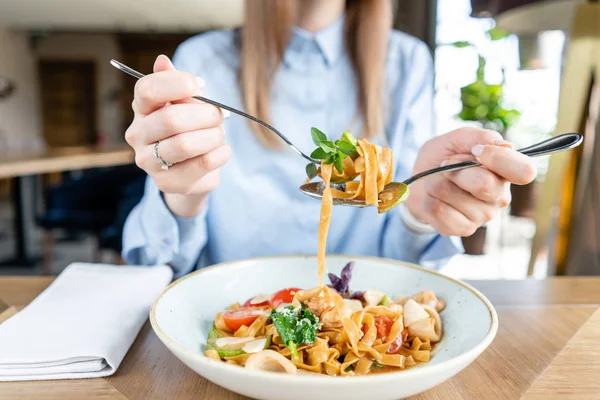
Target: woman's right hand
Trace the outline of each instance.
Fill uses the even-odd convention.
[[[219,185],[219,168],[227,162],[231,155],[231,149],[224,142],[224,132],[221,126],[223,119],[222,111],[215,106],[190,98],[200,93],[203,81],[189,73],[177,71],[166,56],[161,55],[155,61],[154,72],[138,80],[136,84],[133,104],[134,120],[125,134],[126,142],[134,148],[136,164],[148,174],[163,193],[165,201],[174,214],[184,217],[196,216],[203,208],[207,195]],[[158,141],[159,156],[164,160],[174,164],[166,170],[162,170],[160,162],[153,156],[153,148]]]

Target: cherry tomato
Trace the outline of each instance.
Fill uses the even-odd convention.
[[[405,341],[406,341],[408,334],[407,328],[404,328],[404,329],[396,338],[390,345],[387,351],[387,354],[397,354]]]
[[[287,288],[279,291],[275,293],[272,297],[270,301],[271,307],[276,309],[278,307],[282,304],[289,303],[293,302],[294,294],[302,289],[296,288]]]
[[[375,316],[375,320],[374,322],[377,329],[377,336],[378,340],[379,338],[385,341],[390,331],[393,324],[393,322],[389,317],[383,316]]]
[[[363,335],[366,335],[368,331],[369,327],[369,325],[365,323],[364,323],[361,329],[361,330],[363,333]]]
[[[232,332],[236,332],[241,326],[249,326],[261,315],[262,311],[258,309],[246,308],[238,308],[240,309],[226,311],[223,315],[223,320],[225,324]]]

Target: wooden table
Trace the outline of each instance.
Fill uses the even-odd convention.
[[[36,247],[33,237],[28,233],[33,231],[35,227],[35,203],[37,183],[37,176],[41,174],[131,164],[134,160],[134,152],[127,144],[109,146],[93,146],[54,148],[40,151],[16,153],[8,153],[0,154],[0,178],[14,178],[14,187],[12,192],[14,209],[15,252],[14,257],[9,260],[3,261],[0,264],[12,266],[28,266],[33,264],[32,248]]]
[[[600,399],[600,351],[590,346],[600,334],[600,278],[556,277],[545,280],[508,281],[476,281],[471,283],[485,294],[495,306],[499,314],[500,326],[497,336],[489,348],[472,364],[452,379],[411,399],[565,399]],[[245,398],[210,383],[189,369],[172,355],[153,333],[147,322],[117,372],[111,377],[101,379],[0,383],[0,399],[179,399],[241,399]],[[53,280],[49,277],[0,277],[0,295],[3,300],[20,308],[26,305]],[[589,326],[597,328],[596,335],[589,335]],[[583,386],[577,378],[588,383]]]

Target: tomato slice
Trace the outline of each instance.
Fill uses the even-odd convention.
[[[395,340],[391,343],[389,347],[388,346],[387,354],[397,354],[405,341],[407,340],[408,334],[407,328],[403,328],[405,329],[400,333],[398,335]]]
[[[271,307],[276,309],[278,307],[282,304],[289,303],[293,302],[294,294],[302,289],[296,288],[287,288],[279,291],[275,293],[272,297],[270,301]]]
[[[383,316],[375,316],[374,323],[377,329],[377,337],[385,341],[391,329],[393,322],[389,317]]]
[[[369,327],[369,325],[365,323],[364,323],[361,329],[362,333],[363,331],[363,336],[367,334]]]
[[[223,315],[223,320],[225,324],[232,332],[236,332],[241,326],[249,326],[264,312],[260,309],[244,308],[238,308],[240,309],[226,311]]]

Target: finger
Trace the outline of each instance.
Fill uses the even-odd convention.
[[[470,154],[474,145],[492,145],[499,141],[504,141],[502,136],[497,132],[490,130],[469,127],[465,127],[450,132],[442,136],[447,138],[449,145],[453,153],[458,154]]]
[[[530,183],[535,179],[537,172],[533,159],[519,152],[504,147],[484,145],[475,145],[472,149],[472,153],[483,166],[503,178],[513,183],[520,185],[524,185]]]
[[[161,190],[168,193],[187,194],[192,193],[204,184],[200,182],[214,171],[216,171],[226,163],[231,158],[231,150],[228,145],[224,144],[205,154],[174,165],[167,170],[169,171],[159,170],[151,176]]]
[[[444,160],[441,164],[441,166],[449,165],[466,161],[471,161],[475,158],[469,151],[469,154],[457,154],[453,155],[451,160]],[[494,140],[494,145],[512,149],[514,148],[513,144],[510,142],[502,139]]]
[[[427,195],[424,200],[425,209],[429,210],[429,219],[428,224],[432,226],[439,234],[446,236],[469,236],[474,233],[477,226],[463,214],[446,203],[436,198]]]
[[[176,69],[169,58],[167,56],[160,54],[156,59],[153,66],[153,71],[154,73],[171,70],[175,70]],[[134,95],[134,100],[132,104],[132,108],[135,114],[139,113],[136,101]]]
[[[222,127],[220,127],[187,132],[175,135],[159,142],[159,155],[164,160],[173,163],[180,163],[186,160],[194,158],[210,152],[220,146],[224,143],[224,133]],[[154,147],[149,145],[148,157],[153,157],[151,149]]]
[[[184,99],[171,102],[174,104],[206,104],[202,101],[192,97]],[[202,89],[205,85],[205,81],[200,77],[196,76],[196,80],[198,81],[199,89],[195,96],[199,96],[206,97],[206,95]],[[219,108],[220,112],[222,113],[223,119],[227,119],[231,116],[231,111]]]
[[[213,191],[218,187],[220,179],[220,174],[218,169],[208,172],[203,178],[196,182],[192,189],[194,193],[200,194],[209,193]]]
[[[507,181],[501,178],[497,175],[484,167],[476,167],[474,168],[469,168],[453,172],[444,173],[442,176],[452,182],[459,188],[482,201],[495,204],[502,206],[510,201],[510,195],[507,196]],[[453,158],[447,162],[453,164],[459,162]]]
[[[169,102],[173,102],[189,98],[195,95],[200,89],[196,77],[189,73],[173,70],[165,70],[148,75],[138,80],[135,84],[133,108],[135,112],[143,115],[147,115],[160,108]]]
[[[496,216],[498,208],[495,202],[491,203],[480,200],[462,189],[449,180],[440,175],[430,177],[426,185],[426,192],[431,196],[447,204],[465,216],[476,225],[481,225],[491,220]]]
[[[153,65],[153,72],[155,73],[170,70],[176,70],[176,69],[169,58],[170,57],[164,56],[166,55],[160,54],[156,59]]]
[[[198,76],[193,77],[196,79],[198,85],[198,89],[194,95],[195,96],[205,96],[203,89],[205,87],[205,83],[204,79]],[[202,101],[194,98],[193,97],[189,97],[189,98],[180,99],[180,100],[173,101],[170,103],[177,104],[183,104],[190,103],[195,104],[202,103]]]
[[[145,129],[141,134],[141,143],[151,144],[180,133],[193,131],[217,127],[223,123],[223,115],[217,107],[204,103],[198,104],[171,104],[160,109],[145,117],[144,123]]]
[[[185,99],[172,102],[174,104],[209,104],[197,99],[196,99],[192,97],[192,98]],[[227,110],[217,107],[217,109],[221,112],[223,120],[227,119],[231,116],[231,112]],[[195,95],[198,95],[204,97],[206,96],[201,90],[200,92]]]

